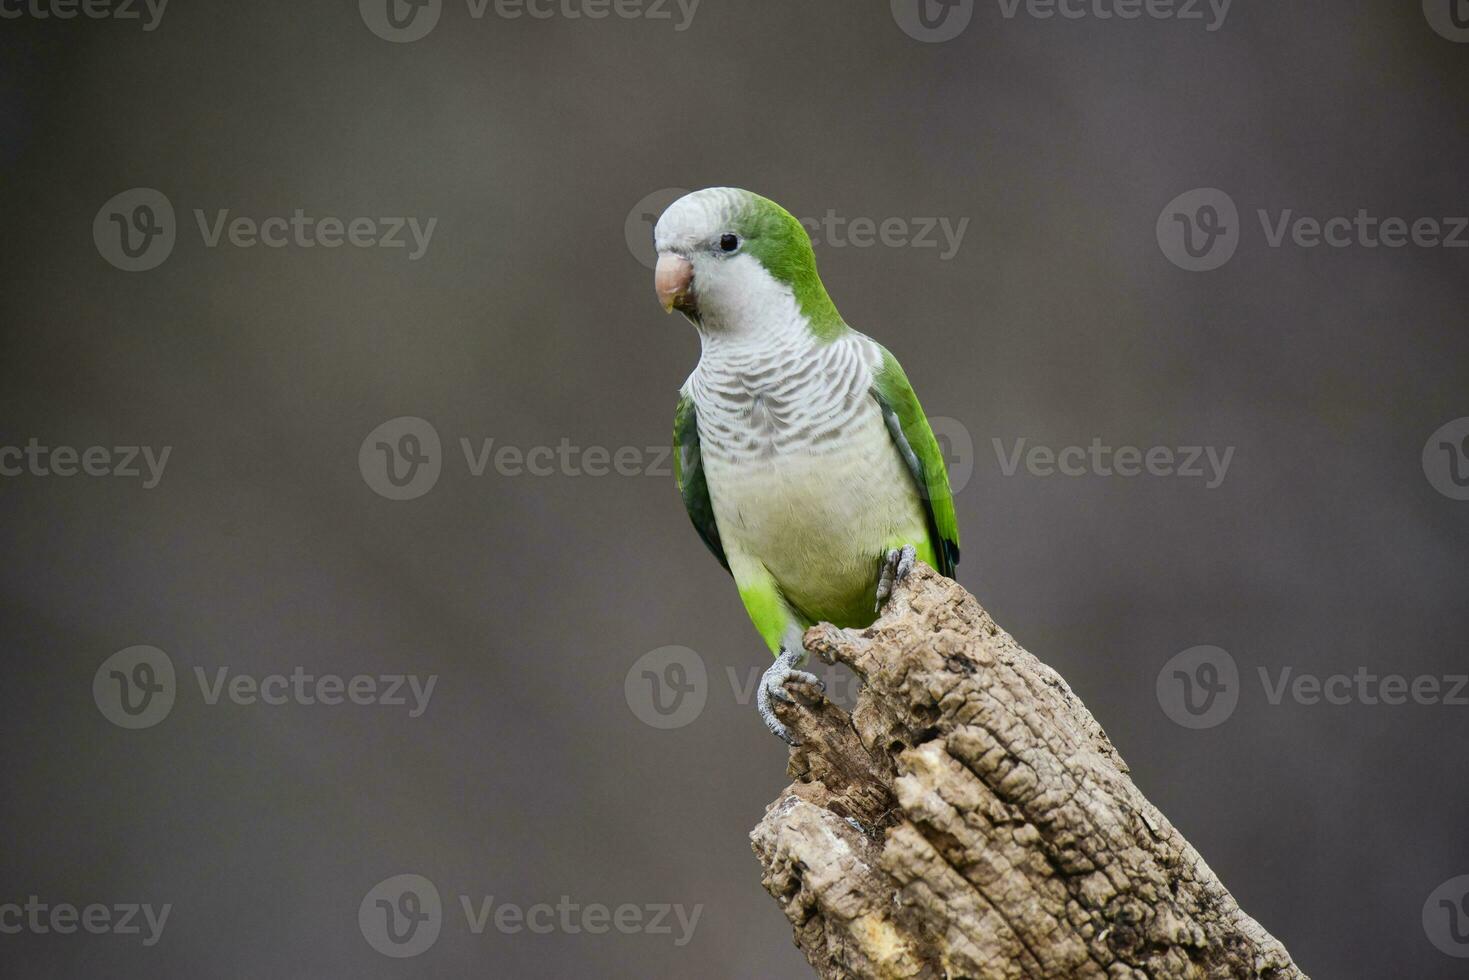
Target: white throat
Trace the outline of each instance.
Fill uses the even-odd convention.
[[[700,335],[704,359],[720,362],[730,359],[742,361],[755,356],[764,361],[778,352],[782,359],[813,348],[818,344],[790,287],[774,278],[752,255],[740,255],[729,259],[695,258],[695,279],[700,315],[696,325]]]

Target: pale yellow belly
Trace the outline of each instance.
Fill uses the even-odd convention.
[[[781,453],[733,462],[705,457],[709,490],[724,547],[758,560],[770,572],[790,602],[809,617],[848,625],[870,621],[881,560],[888,547],[927,540],[926,516],[911,477],[878,414],[874,411],[843,441],[841,451]]]

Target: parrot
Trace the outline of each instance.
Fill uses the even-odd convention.
[[[902,366],[886,348],[845,323],[818,274],[812,240],[800,220],[770,199],[736,187],[712,187],[686,194],[667,207],[654,225],[656,295],[665,312],[679,311],[694,327],[700,340],[700,358],[679,392],[673,430],[673,475],[688,515],[706,546],[730,574],[749,618],[774,657],[756,689],[756,707],[767,729],[790,745],[800,744],[774,711],[772,701],[794,702],[786,684],[793,682],[823,687],[816,676],[802,669],[810,658],[801,638],[818,621],[850,628],[868,627],[918,559],[951,578],[960,557],[959,531],[943,453]]]

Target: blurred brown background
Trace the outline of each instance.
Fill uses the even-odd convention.
[[[177,3],[157,22],[21,17],[0,22],[0,446],[172,446],[162,480],[23,474],[0,478],[5,673],[0,688],[0,902],[172,904],[160,941],[113,934],[0,933],[0,972],[17,977],[804,977],[786,922],[762,890],[745,835],[786,779],[783,750],[735,690],[766,657],[728,579],[690,529],[665,467],[650,475],[472,474],[458,445],[645,447],[667,442],[676,392],[699,354],[688,324],[662,315],[624,232],[631,208],[659,189],[733,183],[771,196],[802,216],[969,220],[959,249],[820,244],[823,278],[848,320],[895,350],[931,413],[956,420],[973,440],[972,477],[957,498],[965,550],[958,576],[1020,641],[1067,677],[1131,763],[1138,783],[1199,849],[1240,901],[1317,977],[1462,977],[1465,962],[1436,948],[1423,915],[1431,892],[1469,869],[1469,706],[1271,703],[1257,673],[1450,675],[1466,669],[1469,504],[1437,491],[1419,459],[1434,430],[1469,413],[1469,250],[1269,246],[1255,213],[1444,217],[1465,214],[1469,47],[1436,34],[1418,3],[1236,2],[1216,31],[1204,21],[1040,18],[978,2],[961,34],[942,44],[916,41],[884,2],[699,3],[691,19],[608,16],[511,19],[446,0],[431,31],[408,44],[376,37],[356,3]],[[388,705],[208,704],[194,677],[230,672],[438,676],[422,716]],[[1235,446],[1226,480],[1005,474],[993,445]],[[207,246],[193,215],[291,216],[437,218],[428,249]],[[693,934],[470,931],[458,899],[704,907]],[[408,872],[432,880],[444,901],[438,942],[411,959],[379,955],[358,926],[359,905],[379,881]],[[1168,201],[1205,186],[1225,190],[1240,211],[1238,251],[1214,272],[1184,272],[1161,251],[1154,228]],[[140,643],[164,650],[179,674],[173,711],[139,731],[112,725],[92,697],[93,673],[115,652]],[[1237,710],[1220,725],[1193,731],[1169,720],[1154,685],[1171,656],[1202,643],[1228,650],[1241,671]],[[93,219],[114,194],[155,188],[177,212],[173,252],[151,271],[120,271],[94,245]],[[415,500],[386,500],[358,468],[363,438],[399,415],[424,418],[442,439],[438,482]],[[703,710],[681,728],[655,729],[632,708],[638,658],[668,644],[692,648],[707,668]]]

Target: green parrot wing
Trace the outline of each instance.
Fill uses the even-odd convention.
[[[940,573],[952,578],[959,560],[960,548],[957,520],[942,451],[908,379],[895,357],[884,348],[880,348],[883,356],[882,366],[875,375],[872,393],[882,410],[887,427],[922,497],[927,513],[932,546]]]
[[[692,399],[686,394],[681,396],[675,415],[673,439],[673,456],[675,480],[692,523],[705,544],[725,568],[729,571],[729,564],[723,548],[702,465],[696,409]]]

